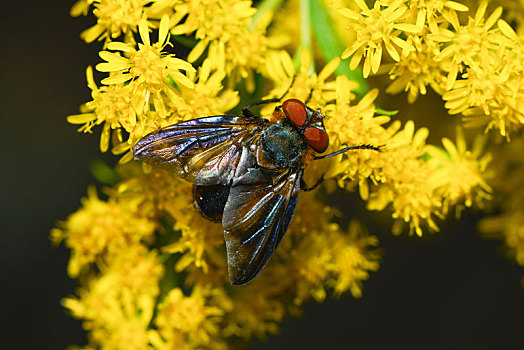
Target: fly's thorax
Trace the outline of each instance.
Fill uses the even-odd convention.
[[[271,125],[264,130],[260,139],[261,145],[261,152],[257,156],[259,164],[271,168],[291,168],[298,164],[307,148],[307,144],[303,135],[298,128],[291,123],[288,119],[282,119]]]

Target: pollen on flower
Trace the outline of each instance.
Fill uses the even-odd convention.
[[[151,0],[79,0],[70,11],[73,16],[77,16],[81,14],[86,15],[90,5],[94,6],[93,14],[97,17],[97,24],[81,33],[81,37],[88,43],[100,38],[108,39],[117,37],[123,34],[127,35],[136,32],[139,21],[144,17],[144,8]]]

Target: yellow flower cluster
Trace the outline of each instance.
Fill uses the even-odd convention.
[[[99,88],[94,81],[91,67],[87,71],[88,86],[92,89],[92,100],[81,107],[84,113],[67,117],[69,122],[75,124],[83,124],[79,131],[90,132],[93,126],[104,123],[100,143],[101,152],[107,151],[111,142],[113,154],[125,154],[121,160],[122,164],[132,159],[131,147],[144,135],[160,127],[175,123],[182,120],[208,114],[221,114],[235,106],[238,101],[236,93],[228,90],[222,91],[221,83],[225,76],[224,70],[212,69],[212,60],[207,59],[200,68],[198,76],[191,64],[163,51],[168,44],[169,19],[166,14],[159,22],[159,41],[152,44],[149,37],[147,20],[142,19],[138,26],[142,43],[135,49],[134,44],[115,41],[107,44],[108,51],[101,51],[99,56],[107,62],[96,65],[97,70],[110,73],[109,77],[102,80],[103,86]],[[122,129],[129,134],[129,138],[123,140]]]
[[[309,192],[303,192],[286,236],[264,272],[247,286],[233,287],[229,284],[222,226],[203,219],[194,207],[191,184],[163,170],[132,162],[132,149],[138,140],[158,128],[198,117],[224,114],[236,106],[248,90],[257,92],[250,100],[276,97],[297,98],[325,113],[330,153],[347,146],[370,144],[381,147],[382,151],[360,150],[309,163],[304,180],[311,185],[323,177],[327,192],[339,189],[359,192],[369,210],[391,210],[394,234],[408,231],[421,236],[425,228],[439,230],[435,219],[467,207],[480,207],[495,194],[490,186],[494,171],[504,173],[511,165],[492,167],[490,154],[483,151],[488,138],[476,135],[469,151],[464,131],[459,127],[455,142],[443,136],[441,148],[426,143],[430,130],[416,127],[412,119],[402,123],[375,105],[379,89],[371,89],[357,100],[358,83],[338,71],[342,59],[351,55],[350,68],[355,69],[363,61],[363,77],[384,71],[394,80],[388,92],[408,91],[408,100],[413,101],[430,86],[443,96],[450,111],[477,118],[480,113],[504,135],[521,126],[519,79],[522,65],[520,40],[496,10],[484,21],[486,7],[483,3],[465,26],[456,13],[469,11],[467,6],[452,1],[376,0],[371,10],[363,0],[355,0],[352,9],[339,0],[332,4],[355,33],[342,41],[354,39],[343,54],[329,62],[315,61],[310,50],[303,46],[294,56],[280,48],[296,29],[289,26],[298,13],[271,17],[272,10],[257,14],[250,1],[216,0],[79,0],[70,12],[74,15],[87,14],[91,8],[98,23],[81,34],[84,41],[105,40],[96,69],[107,76],[97,84],[90,66],[86,72],[92,100],[81,106],[81,113],[67,117],[70,123],[81,125],[79,131],[88,132],[101,125],[100,149],[123,155],[116,169],[120,182],[103,190],[107,198],[100,200],[94,188],[90,188],[81,208],[51,231],[52,240],[71,249],[68,274],[79,280],[80,288],[62,303],[76,317],[82,319],[89,338],[88,348],[185,349],[203,348],[226,349],[230,341],[264,336],[278,331],[278,325],[286,314],[298,314],[298,308],[307,300],[323,301],[328,293],[362,296],[362,284],[379,266],[378,238],[368,234],[364,226],[353,219],[347,229],[334,221],[340,212]],[[504,215],[484,223],[485,231],[501,233],[519,262],[524,254],[521,207],[523,191],[496,186],[495,191],[512,194]],[[265,34],[268,24],[290,33]],[[261,115],[271,114],[276,104],[263,105]]]
[[[409,102],[414,102],[418,95],[426,93],[428,85],[441,95],[450,114],[462,114],[471,125],[486,125],[487,130],[493,128],[509,139],[509,133],[521,130],[524,123],[524,115],[521,107],[524,102],[524,90],[522,89],[524,50],[521,40],[507,22],[501,18],[502,7],[498,7],[486,18],[487,2],[481,2],[474,16],[462,21],[459,13],[469,11],[468,6],[452,1],[436,0],[432,1],[412,0],[376,0],[371,10],[363,0],[354,0],[359,8],[355,10],[340,6],[339,13],[346,17],[348,27],[356,32],[356,41],[347,48],[342,57],[351,57],[350,68],[355,69],[364,57],[363,73],[365,77],[370,73],[387,73],[393,81],[387,90],[390,94],[407,90]],[[383,47],[394,62],[385,64],[380,70]]]
[[[192,197],[190,185],[162,170],[153,169],[146,174],[137,163],[129,163],[118,168],[120,176],[125,179],[116,188],[107,190],[108,201],[101,201],[91,189],[81,209],[52,231],[54,242],[64,240],[72,252],[70,276],[80,278],[82,284],[75,295],[64,299],[64,305],[74,316],[85,320],[84,326],[90,335],[90,345],[113,349],[120,348],[124,342],[131,348],[141,349],[194,348],[226,348],[227,340],[232,337],[250,338],[254,336],[263,337],[278,330],[278,324],[291,306],[295,308],[311,298],[322,301],[330,288],[338,295],[349,290],[356,298],[361,295],[362,282],[369,277],[369,272],[377,270],[379,255],[372,249],[379,243],[375,237],[367,235],[358,223],[352,222],[347,233],[331,220],[336,211],[317,200],[312,193],[306,193],[300,202],[288,235],[267,270],[248,286],[232,289],[228,281],[223,244],[223,234],[220,225],[203,220],[191,204]],[[319,219],[311,220],[310,210],[324,213]]]
[[[409,224],[410,232],[422,235],[422,225],[426,223],[432,230],[439,230],[432,216],[443,217],[451,206],[464,206],[481,205],[485,199],[489,199],[491,190],[484,177],[491,156],[483,154],[482,142],[476,142],[476,148],[471,152],[467,150],[464,135],[459,131],[456,147],[448,138],[442,139],[446,152],[425,143],[429,131],[424,128],[415,131],[414,123],[410,120],[401,130],[401,123],[396,121],[387,127],[383,126],[390,121],[389,117],[375,115],[376,109],[373,103],[379,91],[373,89],[355,105],[350,104],[357,97],[350,92],[355,89],[355,83],[342,76],[326,81],[334,72],[339,63],[338,58],[327,64],[319,74],[306,75],[312,60],[307,52],[303,49],[300,70],[295,72],[290,56],[283,52],[269,55],[267,71],[277,87],[272,92],[272,96],[278,96],[285,91],[292,77],[296,76],[295,82],[288,96],[305,100],[311,90],[311,105],[320,106],[327,116],[326,127],[329,131],[331,150],[335,151],[345,145],[365,144],[386,145],[384,152],[362,151],[355,153],[347,153],[339,157],[314,164],[308,169],[317,173],[317,178],[323,175],[325,179],[336,178],[340,187],[349,189],[358,184],[361,197],[368,202],[368,209],[382,210],[392,203],[394,218],[398,219],[394,229],[394,233],[402,233],[402,222]]]

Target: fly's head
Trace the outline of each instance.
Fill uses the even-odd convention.
[[[307,106],[301,101],[297,99],[289,99],[284,101],[281,108],[287,118],[297,127],[303,135],[309,147],[310,147],[317,153],[324,153],[329,144],[329,138],[324,125],[324,116],[319,109],[315,110]]]

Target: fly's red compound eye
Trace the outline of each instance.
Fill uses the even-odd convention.
[[[329,138],[325,130],[319,129],[315,127],[310,127],[304,131],[304,135],[309,145],[318,153],[323,153],[327,149],[329,142]]]
[[[282,104],[282,108],[287,117],[297,126],[302,126],[306,123],[307,119],[307,115],[305,106],[303,102],[297,99],[288,99]]]

